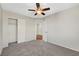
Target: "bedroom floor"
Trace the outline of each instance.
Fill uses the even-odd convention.
[[[60,46],[53,44],[51,44],[51,43],[38,40],[33,40],[31,41],[18,44],[14,43],[16,44],[10,45],[9,46],[9,47],[4,48],[2,54],[2,56],[79,56],[79,52],[74,51]]]

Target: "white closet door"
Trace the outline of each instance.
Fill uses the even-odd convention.
[[[26,20],[24,19],[19,19],[18,22],[18,43],[25,42],[26,40]]]
[[[26,21],[26,41],[36,40],[34,39],[36,39],[35,28],[35,24],[33,20],[28,20],[30,21]]]
[[[14,42],[18,41],[17,40],[16,35],[16,20],[9,19],[8,24],[8,31],[9,37],[8,35],[9,41],[9,43]]]
[[[20,19],[18,21],[18,43],[30,41],[35,39],[35,24],[33,20]]]
[[[47,26],[47,22],[45,20],[42,24],[42,26],[43,38],[44,41],[47,41],[48,37],[48,33]]]

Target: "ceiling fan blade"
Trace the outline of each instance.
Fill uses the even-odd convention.
[[[37,13],[33,14],[36,15],[37,15]]]
[[[46,8],[42,9],[42,11],[46,11],[51,9],[49,8]]]
[[[30,9],[27,10],[30,11],[34,11],[36,10]]]
[[[45,13],[40,13],[43,15],[45,15]]]
[[[40,3],[36,3],[36,7],[39,8],[40,8]]]

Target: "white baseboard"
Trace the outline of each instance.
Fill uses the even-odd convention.
[[[79,50],[74,48],[70,47],[64,45],[64,47],[62,44],[58,44],[50,41],[47,42],[49,42],[56,45],[69,49],[79,52]]]

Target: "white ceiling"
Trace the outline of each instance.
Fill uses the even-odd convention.
[[[5,11],[6,10],[17,13],[23,15],[34,18],[40,18],[45,17],[50,15],[58,12],[72,7],[79,4],[75,3],[42,3],[40,4],[42,8],[50,7],[50,10],[49,11],[45,11],[46,16],[45,14],[45,16],[43,15],[35,15],[37,16],[33,15],[36,13],[32,11],[28,11],[28,9],[32,9],[36,8],[36,7],[35,3],[2,3],[2,7]]]

